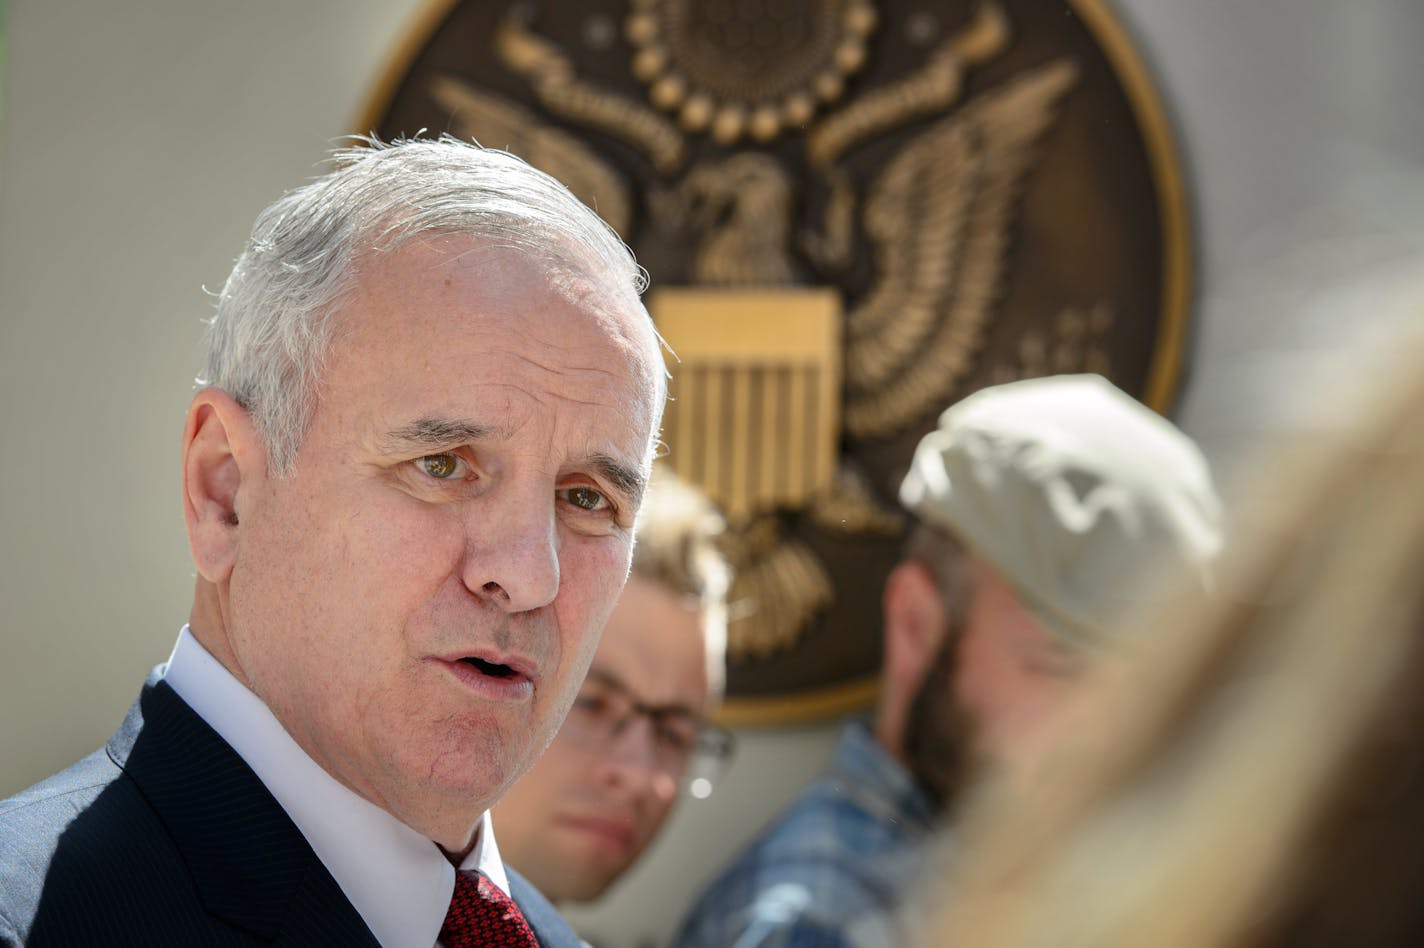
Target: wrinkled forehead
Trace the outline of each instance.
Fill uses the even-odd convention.
[[[419,256],[425,258],[426,264],[453,261],[467,262],[470,266],[496,269],[506,263],[517,263],[520,270],[533,270],[544,288],[566,302],[608,341],[637,363],[641,392],[654,404],[654,430],[658,425],[666,392],[666,372],[661,353],[661,343],[647,310],[622,261],[610,261],[566,235],[532,232],[515,238],[436,232],[412,236],[367,248],[357,261],[355,283],[359,283],[361,274]],[[412,243],[431,253],[407,254]]]
[[[577,261],[555,259],[543,261],[551,289],[589,319],[599,332],[624,353],[639,367],[635,377],[638,386],[637,395],[652,407],[651,430],[654,437],[659,430],[667,389],[667,375],[662,356],[661,342],[648,311],[636,291],[624,280],[612,278],[592,265],[582,265]]]
[[[638,297],[624,281],[600,273],[575,254],[551,256],[476,238],[451,236],[407,241],[402,246],[366,255],[336,333],[321,391],[327,390],[335,372],[377,377],[403,366],[421,366],[419,373],[399,383],[399,390],[422,395],[426,414],[488,414],[501,398],[525,390],[577,410],[564,420],[583,419],[575,424],[584,451],[608,455],[645,478],[650,467],[664,400],[663,368],[651,322]],[[616,410],[599,414],[599,404]]]
[[[581,261],[548,257],[537,259],[552,291],[583,313],[587,314],[602,331],[613,339],[624,340],[638,351],[653,356],[661,366],[656,338],[651,318],[637,293],[623,280],[612,277],[590,264],[584,265]]]
[[[549,286],[568,302],[591,316],[608,335],[633,342],[653,355],[660,367],[661,360],[652,321],[631,278],[631,272],[622,260],[611,262],[569,236],[548,234],[532,246],[494,245],[493,251],[520,255],[536,265],[547,277]]]

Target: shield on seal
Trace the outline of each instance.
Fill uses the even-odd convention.
[[[839,451],[841,313],[839,295],[826,288],[717,289],[691,288],[656,289],[648,303],[658,330],[676,354],[662,436],[669,446],[667,462],[679,476],[702,487],[736,526],[747,523],[755,512],[805,508],[813,497],[831,489]]]

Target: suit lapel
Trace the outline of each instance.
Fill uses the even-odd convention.
[[[167,826],[189,868],[206,910],[226,921],[277,944],[378,946],[365,924],[280,805],[238,754],[166,685],[152,677],[108,748],[109,755],[126,771]]]
[[[559,913],[535,887],[511,868],[506,866],[512,897],[531,926],[542,948],[576,948],[584,944]]]

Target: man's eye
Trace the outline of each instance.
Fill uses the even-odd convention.
[[[448,479],[454,476],[459,468],[459,458],[453,454],[444,453],[424,456],[417,459],[416,463],[425,474],[436,479]]]
[[[597,694],[580,694],[575,699],[574,708],[587,716],[599,718],[611,715],[614,710],[612,703],[606,696]]]
[[[670,751],[682,754],[690,752],[696,744],[697,738],[696,728],[679,724],[661,724],[656,731],[657,740]]]
[[[584,486],[578,486],[564,490],[565,499],[574,506],[586,511],[596,511],[606,509],[610,506],[606,497],[599,491],[593,488]]]

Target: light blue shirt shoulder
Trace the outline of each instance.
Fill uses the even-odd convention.
[[[704,892],[683,923],[674,945],[690,948],[796,948],[861,944],[854,931],[882,929],[861,924],[870,915],[889,916],[920,868],[925,840],[935,823],[935,809],[909,773],[876,742],[865,723],[855,720],[843,728],[830,768],[782,813]]]

